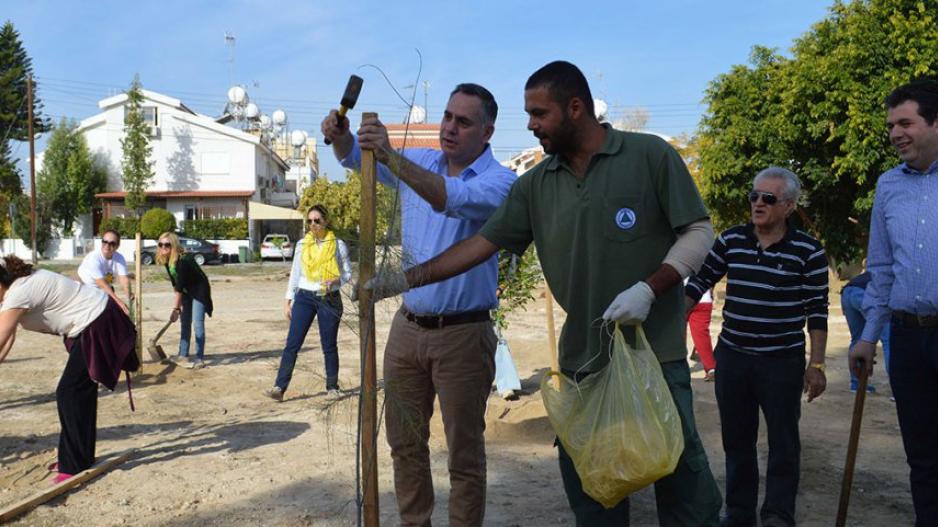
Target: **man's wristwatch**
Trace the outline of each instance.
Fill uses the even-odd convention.
[[[815,363],[810,363],[809,366],[811,368],[815,368],[819,370],[823,373],[826,369],[826,367],[825,363],[813,362]]]

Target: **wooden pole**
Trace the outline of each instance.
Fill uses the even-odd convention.
[[[33,109],[32,76],[30,73],[27,78],[27,107],[28,121],[27,125],[30,156],[30,184],[31,192],[30,197],[31,219],[31,236],[32,258],[32,264],[36,265],[38,260],[36,246],[37,239],[36,232],[37,223],[36,208],[35,156],[35,151],[33,127]]]
[[[136,351],[138,358],[139,367],[138,372],[142,371],[143,359],[142,318],[142,234],[138,231],[135,236],[135,259],[134,308],[134,321],[137,333],[136,338]]]
[[[554,319],[553,306],[553,298],[549,286],[546,285],[545,295],[547,326],[547,330],[549,345],[549,349],[551,361],[551,370],[559,374],[560,370]],[[553,377],[552,380],[555,388],[559,390],[561,387],[560,377]]]
[[[375,324],[374,304],[370,290],[359,288],[359,325],[362,350],[363,372],[361,396],[362,400],[362,443],[361,454],[364,526],[369,527],[377,527],[379,522],[377,466],[377,412]],[[359,263],[359,284],[363,285],[375,275],[376,195],[376,161],[373,151],[363,149],[361,164],[361,211],[359,245],[360,250]],[[377,118],[377,113],[362,113],[362,119]]]
[[[860,377],[855,398],[854,409],[848,443],[847,454],[841,489],[838,511],[835,526],[840,527],[845,527],[857,452],[868,378],[865,365]]]
[[[31,496],[0,511],[0,523],[6,522],[34,508],[103,473],[128,460],[133,452],[129,452],[122,455],[106,461],[83,471],[60,483],[36,493]]]

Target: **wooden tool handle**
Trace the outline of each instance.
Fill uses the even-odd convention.
[[[868,376],[866,365],[862,363],[862,372],[858,380],[858,385],[855,397],[854,409],[848,443],[847,454],[842,482],[838,511],[835,526],[840,527],[845,526],[853,478],[864,405],[867,390]]]

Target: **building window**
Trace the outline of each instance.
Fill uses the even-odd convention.
[[[158,126],[157,117],[157,107],[153,106],[142,106],[140,109],[144,119],[144,122],[150,125],[154,126]],[[128,108],[129,107],[125,106],[125,124],[129,113]]]
[[[186,205],[185,208],[185,219],[188,220],[195,220],[196,218],[196,209],[194,205]]]

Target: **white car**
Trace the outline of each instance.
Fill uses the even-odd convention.
[[[294,254],[294,245],[290,240],[289,236],[285,234],[267,234],[264,238],[261,244],[260,255],[262,259],[272,258],[281,259],[291,259]]]

